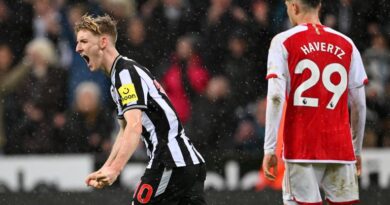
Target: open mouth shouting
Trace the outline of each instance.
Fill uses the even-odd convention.
[[[88,56],[83,54],[80,56],[85,60],[88,65],[89,65],[89,60],[90,60]]]

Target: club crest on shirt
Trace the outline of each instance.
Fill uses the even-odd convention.
[[[118,90],[119,93],[121,98],[122,105],[125,105],[132,102],[138,101],[138,97],[135,90],[134,84],[123,84]]]

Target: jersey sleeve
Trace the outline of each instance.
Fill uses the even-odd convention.
[[[349,89],[360,87],[368,83],[368,80],[364,67],[360,53],[354,44],[353,47],[353,48],[351,60],[351,64],[349,72],[349,81],[348,85]]]
[[[280,34],[273,38],[270,48],[269,47],[267,66],[267,74],[266,79],[274,78],[278,78],[282,79],[287,80],[288,73],[287,58],[287,51],[283,44],[282,34],[281,36]]]
[[[122,111],[121,114],[122,116],[127,110],[134,109],[147,109],[146,95],[147,97],[148,88],[146,84],[135,70],[136,69],[124,69],[119,72],[117,78],[115,85],[116,90],[119,95],[119,101],[118,105]]]

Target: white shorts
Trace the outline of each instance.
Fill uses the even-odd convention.
[[[336,164],[314,163],[296,163],[286,162],[285,173],[283,183],[283,200],[285,205],[296,204],[322,204],[322,201],[320,191],[320,186],[324,191],[326,200],[331,204],[344,204],[346,203],[351,204],[359,202],[359,198],[358,183],[355,164]]]

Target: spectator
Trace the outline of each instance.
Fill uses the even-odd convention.
[[[224,165],[224,161],[227,156],[225,153],[231,148],[231,142],[235,121],[234,114],[229,106],[228,101],[230,97],[230,88],[229,81],[223,76],[217,76],[210,79],[205,92],[206,93],[193,102],[193,113],[187,127],[189,134],[192,138],[193,142],[206,159],[208,169],[215,170],[222,172]]]
[[[126,56],[151,69],[154,69],[158,67],[156,63],[156,58],[153,51],[150,41],[147,40],[148,36],[146,33],[144,20],[138,17],[134,17],[129,20],[127,27],[126,38],[124,45],[118,47],[119,52]],[[151,70],[152,74],[158,72],[157,70]]]
[[[383,129],[382,126],[376,126],[379,124],[385,119],[390,112],[390,110],[386,104],[390,98],[388,96],[386,90],[388,83],[390,79],[390,52],[387,47],[387,43],[385,38],[382,34],[378,34],[373,36],[372,43],[371,47],[366,50],[363,55],[363,59],[368,77],[370,81],[366,88],[367,118],[367,126],[374,126],[379,129],[374,129],[374,127],[371,128],[377,131],[377,135],[381,136],[386,130]]]
[[[16,93],[17,102],[13,104],[21,110],[22,115],[17,117],[20,119],[14,126],[14,130],[7,144],[9,152],[36,153],[41,153],[56,152],[59,145],[53,135],[54,131],[53,122],[54,117],[65,110],[66,92],[66,75],[65,70],[56,67],[58,60],[54,50],[54,46],[48,39],[35,39],[27,45],[27,52],[31,59],[32,63],[31,70]]]
[[[129,19],[135,17],[137,14],[136,5],[136,1],[134,0],[102,0],[101,3],[103,10],[110,15],[116,20],[117,24],[118,34],[117,38],[116,45],[117,46],[119,51],[127,51],[128,49],[127,45],[128,39],[127,31],[129,22]]]
[[[228,38],[231,34],[233,30],[243,27],[247,20],[247,16],[243,9],[239,7],[232,5],[232,0],[212,0],[204,20],[203,21],[202,29],[203,45],[202,52],[205,56],[206,64],[210,72],[214,75],[219,71],[215,69],[220,67],[220,62],[223,62],[224,55],[226,52],[226,47]]]
[[[204,155],[206,159],[208,168],[214,169],[221,166],[223,156],[222,155],[228,146],[231,138],[231,134],[234,128],[234,113],[230,111],[232,110],[227,103],[230,94],[229,81],[223,76],[217,76],[212,78],[208,84],[204,94],[193,103],[193,114],[189,123],[188,124],[188,131],[194,143]]]
[[[77,86],[75,93],[75,98],[72,109],[67,110],[65,120],[56,125],[57,127],[62,128],[62,141],[65,146],[63,151],[69,153],[93,153],[97,155],[98,163],[104,163],[98,159],[104,160],[110,152],[111,146],[111,134],[114,128],[112,113],[102,106],[101,100],[101,92],[97,84],[93,82],[83,82]]]
[[[268,1],[262,0],[257,0],[252,2],[251,9],[252,17],[248,23],[248,35],[247,39],[249,59],[255,64],[257,72],[257,77],[259,81],[258,87],[259,89],[259,93],[265,93],[267,84],[265,78],[267,63],[266,61],[268,54],[267,52],[270,45],[271,40],[277,30],[275,24],[270,19],[270,6]]]
[[[0,26],[1,30],[0,35],[0,42],[6,42],[10,45],[15,56],[16,63],[22,56],[25,45],[32,39],[32,16],[33,14],[31,5],[28,4],[24,1],[12,1],[0,0]]]
[[[42,115],[42,119],[35,122],[34,126],[43,126],[47,131],[42,136],[56,135],[58,127],[53,127],[53,118],[55,125],[65,123],[65,117],[58,114],[72,105],[74,92],[79,84],[88,79],[95,81],[102,91],[102,106],[110,113],[113,108],[108,90],[109,81],[103,73],[90,73],[82,59],[74,50],[75,46],[74,25],[86,12],[96,14],[111,13],[118,21],[119,34],[117,44],[122,53],[150,68],[157,78],[164,79],[169,93],[178,107],[181,118],[186,119],[190,128],[198,124],[219,122],[223,117],[231,127],[225,131],[215,130],[216,135],[232,136],[237,122],[237,111],[247,112],[246,108],[265,93],[265,61],[271,36],[290,25],[286,16],[284,1],[248,0],[239,1],[231,0],[215,0],[207,1],[185,0],[102,0],[98,1],[82,0],[50,0],[19,1],[0,0],[0,55],[4,55],[0,60],[0,146],[5,137],[10,139],[5,148],[5,152],[22,152],[22,145],[14,141],[23,139],[14,132],[21,132],[21,128],[32,121]],[[367,87],[367,126],[370,131],[366,134],[375,136],[365,144],[384,146],[387,134],[384,123],[390,112],[387,104],[390,100],[390,65],[388,45],[390,3],[386,1],[323,0],[322,17],[324,24],[338,29],[351,36],[360,50],[364,50],[363,55],[370,83]],[[26,66],[26,61],[22,61],[25,45],[34,37],[45,37],[55,44],[54,52],[61,56],[57,61],[62,66],[52,65],[47,72],[37,66]],[[208,76],[222,76],[228,81],[230,92],[214,102],[206,95]],[[69,96],[65,99],[61,98],[59,102],[41,103],[55,98],[45,96],[44,90],[35,86],[44,84],[38,76],[45,72],[49,73],[50,78],[56,78],[61,85],[65,83],[68,89],[63,92],[46,91],[50,96]],[[191,40],[191,49],[182,49],[200,51],[181,58],[175,48],[178,38],[189,33],[200,38],[195,41]],[[211,136],[206,130],[195,130],[201,138],[201,133]],[[28,132],[37,132],[38,128],[30,127]],[[208,114],[216,118],[215,122],[210,118],[204,119]],[[68,71],[58,70],[51,67],[63,68]],[[229,114],[223,112],[227,109],[231,110]],[[254,123],[253,117],[247,120]],[[170,63],[161,65],[165,60]],[[39,98],[35,93],[42,93]],[[189,70],[197,71],[189,74]],[[3,49],[10,46],[11,50]],[[203,116],[197,114],[201,111]],[[53,143],[58,144],[55,139]]]
[[[264,79],[260,79],[261,74],[261,70],[256,68],[253,61],[248,58],[247,51],[247,44],[246,35],[240,30],[238,30],[232,34],[228,41],[228,52],[222,65],[223,69],[223,73],[227,78],[231,87],[231,104],[233,105],[232,109],[235,109],[239,107],[245,107],[248,103],[253,102],[260,96],[264,95],[265,91],[264,84],[262,88],[261,82],[265,81]]]
[[[4,109],[6,103],[9,103],[10,100],[8,95],[12,92],[16,90],[23,79],[27,74],[29,70],[28,63],[26,59],[21,63],[20,63],[14,68],[12,68],[13,63],[14,59],[13,53],[10,46],[5,43],[0,43],[0,152],[1,152],[6,140],[9,133],[9,126],[13,124],[8,121],[8,119],[4,119],[4,115],[9,113]]]
[[[159,48],[154,50],[155,55],[158,60],[165,58],[169,58],[169,56],[175,49],[175,44],[179,37],[191,32],[199,31],[199,28],[192,28],[197,25],[196,21],[192,16],[193,14],[190,6],[186,0],[162,0],[151,9],[153,9],[149,18],[146,17],[147,32],[150,37],[149,41],[150,40],[153,48]]]
[[[378,98],[383,97],[385,86],[388,81],[389,81],[390,77],[390,52],[388,48],[386,39],[383,34],[378,34],[373,36],[371,46],[364,52],[363,57],[367,74],[370,80],[370,84],[376,85],[377,84],[379,89],[378,89],[376,94]],[[383,103],[383,99],[379,100],[380,103]],[[370,85],[369,85],[367,89],[370,89]]]
[[[249,153],[253,155],[261,155],[263,142],[264,142],[265,130],[265,118],[266,102],[265,98],[264,98],[254,103],[247,106],[244,114],[242,115],[237,127],[233,135],[235,144],[235,148],[241,151]]]
[[[209,75],[202,63],[200,56],[195,52],[193,39],[189,36],[185,36],[178,39],[176,46],[176,50],[172,56],[166,71],[162,78],[162,83],[165,90],[172,103],[175,108],[182,123],[186,123],[191,117],[191,102],[194,102],[205,90],[209,79]]]
[[[32,2],[34,11],[33,23],[34,37],[39,38],[48,38],[57,45],[59,37],[61,31],[61,27],[59,23],[60,21],[60,15],[55,1],[45,0],[36,0]]]
[[[369,38],[369,34],[367,30],[368,23],[375,20],[375,13],[377,13],[375,10],[375,1],[364,1],[342,0],[335,1],[333,0],[324,0],[322,4],[322,18],[325,25],[334,28],[347,35],[351,37],[356,43],[358,49],[362,50],[366,49],[368,45],[365,39]],[[364,18],[361,17],[364,16]]]

